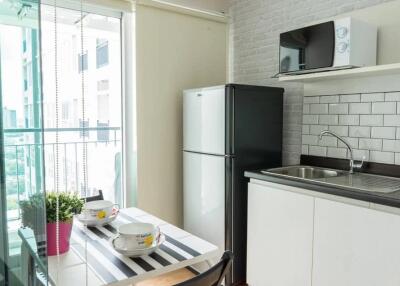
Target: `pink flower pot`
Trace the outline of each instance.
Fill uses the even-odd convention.
[[[68,251],[70,246],[70,239],[72,227],[72,223],[59,222],[59,255]],[[56,223],[47,223],[47,252],[48,256],[58,255],[57,254],[57,242]]]

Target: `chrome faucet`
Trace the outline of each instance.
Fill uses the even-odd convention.
[[[331,131],[327,130],[322,130],[319,136],[319,140],[321,140],[324,135],[330,135],[337,138],[339,140],[347,147],[350,153],[350,163],[349,161],[350,167],[349,171],[351,174],[354,173],[354,169],[361,169],[363,165],[365,156],[363,159],[360,163],[355,163],[353,155],[353,151],[352,148],[348,142],[344,139],[335,133]]]

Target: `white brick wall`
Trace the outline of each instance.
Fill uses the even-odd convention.
[[[232,0],[229,12],[230,16],[230,81],[238,83],[262,85],[281,86],[285,88],[284,110],[283,157],[284,164],[295,164],[299,162],[299,157],[302,150],[301,142],[303,103],[303,85],[294,83],[280,83],[275,79],[270,79],[278,70],[278,53],[279,33],[290,30],[317,20],[326,18],[388,1],[382,0],[304,0],[300,1],[290,0]],[[360,125],[359,120],[370,121],[367,117],[343,115],[338,113],[333,116],[325,115],[325,124],[332,125],[341,123]],[[387,122],[393,122],[393,120],[400,119],[388,114],[385,118],[381,117],[377,118],[381,127],[380,120]],[[354,106],[348,105],[349,109],[365,112],[365,108],[373,108],[362,106]],[[343,102],[349,101],[354,102],[351,96],[360,97],[359,95],[342,96]],[[324,98],[327,102],[332,101],[336,103],[338,96]],[[311,124],[316,117],[310,114],[306,119]],[[323,154],[326,148],[321,147],[313,149]],[[340,150],[335,152],[332,148],[329,154],[343,154]],[[338,107],[344,112],[347,107]],[[395,158],[400,162],[400,155]],[[367,95],[363,100],[369,100]],[[322,108],[315,105],[315,109]],[[393,96],[400,97],[399,93]],[[380,95],[374,95],[379,99]],[[308,104],[313,102],[304,102]]]

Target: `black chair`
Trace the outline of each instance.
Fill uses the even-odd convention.
[[[86,198],[86,202],[94,201],[99,200],[104,200],[104,198],[102,190],[99,190],[98,192],[99,194],[95,196],[88,197]],[[82,199],[85,200],[85,198]]]
[[[225,251],[220,261],[215,265],[208,270],[204,272],[189,280],[179,283],[174,286],[217,286],[221,285],[222,281],[231,265],[234,257],[233,253],[229,251]]]

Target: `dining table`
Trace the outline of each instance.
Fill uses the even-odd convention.
[[[116,219],[107,225],[90,227],[83,224],[78,220],[74,219],[70,243],[70,249],[67,253],[48,257],[48,270],[50,279],[58,286],[85,286],[112,285],[134,285],[138,282],[172,272],[176,270],[201,264],[210,266],[216,261],[222,252],[218,247],[184,230],[138,208],[131,207],[120,209]],[[150,223],[159,227],[161,232],[165,235],[165,240],[156,251],[148,255],[137,257],[127,257],[117,252],[110,241],[118,234],[118,226],[133,222]]]

